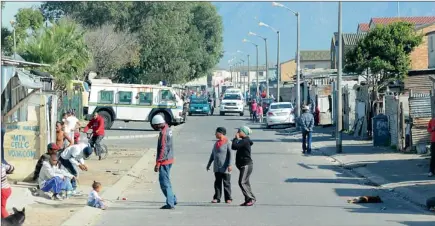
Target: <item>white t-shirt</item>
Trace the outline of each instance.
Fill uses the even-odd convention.
[[[74,116],[70,116],[66,118],[64,122],[65,124],[65,132],[68,133],[74,132],[75,130],[76,125],[79,120]]]
[[[98,192],[97,192],[94,190],[92,190],[89,195],[88,198],[88,202],[91,202],[95,200],[101,200],[100,196],[99,196]]]

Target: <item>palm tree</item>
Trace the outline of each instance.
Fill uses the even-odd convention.
[[[91,60],[91,55],[84,41],[84,33],[74,21],[67,18],[63,18],[51,26],[43,28],[32,36],[19,45],[18,51],[23,58],[29,61],[40,63],[50,64],[51,66],[45,69],[47,72],[53,75],[56,81],[56,90],[62,90],[70,79],[78,79],[82,77],[84,71]]]

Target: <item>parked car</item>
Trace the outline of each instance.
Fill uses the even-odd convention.
[[[212,106],[209,102],[208,99],[209,98],[201,97],[191,97],[189,107],[189,116],[191,116],[193,114],[199,114],[212,115],[214,110]]]
[[[293,104],[289,102],[276,102],[270,104],[268,112],[266,118],[266,124],[267,128],[271,128],[272,126],[281,125],[293,125],[295,124],[295,120],[294,109]]]
[[[261,105],[263,108],[263,115],[266,115],[268,111],[269,107],[271,103],[274,103],[274,99],[272,98],[265,98],[261,99]]]

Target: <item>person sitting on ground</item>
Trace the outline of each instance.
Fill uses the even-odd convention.
[[[39,175],[38,182],[40,189],[45,192],[53,192],[53,198],[57,200],[63,200],[61,193],[63,189],[67,192],[72,192],[72,186],[69,181],[75,177],[72,174],[68,172],[58,164],[58,158],[56,153],[52,153],[50,157],[49,161],[43,162],[41,170]]]
[[[14,170],[14,168],[12,165],[2,162],[1,172],[2,170],[1,177],[1,218],[5,218],[9,216],[9,214],[6,208],[8,198],[10,197],[11,193],[11,187],[9,183],[7,178],[7,174],[12,174]]]
[[[92,190],[89,195],[88,198],[87,205],[92,207],[99,208],[105,210],[106,208],[106,207],[103,201],[104,201],[99,195],[100,191],[101,193],[102,186],[100,182],[98,182],[94,181],[92,185]]]
[[[82,170],[87,171],[87,166],[85,165],[84,158],[88,158],[92,153],[92,149],[86,144],[82,143],[75,145],[73,145],[65,149],[61,154],[59,160],[60,162],[68,171],[70,173],[75,177],[71,179],[71,183],[73,188],[73,195],[78,195],[78,192],[76,190],[77,186],[76,179],[78,176],[78,171],[77,167],[81,169]]]
[[[57,144],[53,143],[49,143],[47,146],[47,152],[42,155],[41,156],[36,165],[34,173],[33,178],[34,181],[38,180],[41,169],[44,161],[48,161],[49,160],[51,155],[54,154],[56,154],[59,149],[60,151],[60,147]]]
[[[73,141],[72,140],[68,135],[63,129],[64,125],[64,123],[60,121],[59,121],[57,122],[56,123],[56,144],[60,149],[59,153],[60,152],[65,148],[66,148],[65,145],[66,143],[63,141],[67,140],[69,145],[68,146],[68,147],[73,145]]]

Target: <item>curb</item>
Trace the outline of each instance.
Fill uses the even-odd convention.
[[[356,176],[363,178],[369,182],[373,186],[386,190],[391,193],[395,196],[404,200],[426,211],[427,211],[426,202],[427,197],[424,197],[416,192],[415,192],[408,188],[399,187],[393,188],[395,187],[388,187],[388,184],[394,184],[387,180],[378,174],[374,173],[367,169],[363,167],[353,168],[347,168],[345,163],[344,163],[338,158],[324,150],[324,148],[318,148],[318,151],[325,156],[330,158],[334,160],[338,163],[338,166],[344,169],[349,171]]]
[[[116,200],[134,181],[139,175],[141,171],[147,168],[148,164],[152,159],[154,152],[151,148],[142,156],[128,172],[127,174],[123,176],[113,185],[100,196],[104,199],[110,201]],[[102,214],[102,210],[88,206],[84,206],[65,221],[61,226],[75,226],[79,225],[88,226],[92,225],[99,220],[100,215]],[[106,201],[106,205],[110,207],[110,202]]]
[[[124,139],[128,139],[145,138],[154,138],[159,136],[158,132],[157,134],[153,134],[139,135],[132,135],[116,136],[108,136],[103,139],[107,140],[113,140]]]

